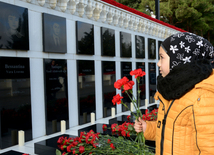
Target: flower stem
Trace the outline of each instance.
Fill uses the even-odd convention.
[[[139,86],[140,80],[138,78],[137,81],[138,85],[137,83],[138,89],[137,95],[138,93],[137,98],[138,96],[138,114],[141,116],[137,116],[142,118],[142,114],[139,107],[140,107],[140,93]]]
[[[135,103],[133,99],[131,97],[127,91],[125,91],[128,96],[132,102],[133,106],[134,104],[135,109],[137,109],[137,106],[133,103]],[[138,115],[136,115],[138,116],[134,115],[136,119],[139,117]],[[128,109],[133,113],[129,108]]]
[[[138,117],[130,110],[128,106],[121,101],[121,102],[125,107],[129,109],[129,110],[135,117],[136,118]]]

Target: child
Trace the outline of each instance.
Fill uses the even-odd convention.
[[[158,117],[157,121],[148,121],[146,122],[139,118],[139,122],[135,121],[134,129],[138,132],[143,132],[146,140],[156,140],[156,155],[209,155],[214,154],[214,71],[212,68],[210,61],[214,53],[212,45],[205,39],[192,33],[185,32],[173,35],[164,40],[161,45],[159,53],[160,59],[157,65],[160,69],[161,75],[157,77],[157,89],[158,91],[155,95],[155,100],[159,99],[160,103],[158,113]]]

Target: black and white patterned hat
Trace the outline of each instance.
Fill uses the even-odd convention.
[[[214,55],[214,49],[211,43],[207,40],[200,36],[198,36],[192,33],[186,32],[181,32],[183,33],[178,33],[171,36],[166,39],[162,42],[161,46],[166,52],[169,55],[170,59],[170,69],[172,69],[176,66],[192,62],[193,61],[200,59],[212,59]]]

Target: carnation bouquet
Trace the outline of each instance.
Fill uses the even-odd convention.
[[[112,135],[116,135],[118,136],[103,135],[98,133],[94,133],[92,130],[87,133],[82,131],[79,137],[73,138],[60,137],[57,143],[60,150],[56,149],[56,155],[69,155],[73,154],[78,155],[78,154],[103,155],[115,155],[119,154],[124,155],[124,154],[131,155],[155,155],[151,151],[148,146],[145,145],[145,140],[143,132],[137,134],[133,127],[134,123],[129,122],[125,122],[121,125],[113,124],[111,126]],[[129,81],[128,77],[124,77],[118,80],[114,83],[114,87],[120,90],[127,95],[130,99],[136,110],[136,113],[133,113],[128,107],[121,99],[124,98],[119,94],[115,95],[112,100],[113,104],[122,104],[131,111],[137,121],[140,116],[145,120],[154,120],[157,114],[157,110],[153,110],[150,114],[146,110],[146,114],[142,115],[140,108],[140,95],[141,91],[139,88],[140,78],[146,74],[141,69],[137,69],[130,72],[130,75],[135,75],[138,85],[138,99],[134,98],[132,90],[135,81]],[[136,136],[135,142],[130,140],[124,137],[130,137],[130,135]],[[103,130],[107,130],[107,125],[103,125]],[[129,121],[130,116],[126,117]]]
[[[143,116],[139,107],[140,107],[140,95],[141,91],[139,88],[140,78],[144,76],[145,76],[145,72],[141,69],[137,69],[135,70],[130,72],[131,77],[132,76],[135,76],[138,86],[137,84],[138,91],[137,92],[138,95],[136,96],[139,98],[135,98],[133,94],[132,90],[134,83],[135,82],[128,79],[128,78],[124,76],[123,78],[118,80],[114,83],[114,87],[119,90],[122,90],[122,93],[126,93],[127,97],[128,95],[131,101],[131,104],[133,104],[136,110],[136,113],[133,113],[133,111],[131,111],[126,104],[124,104],[122,100],[123,98],[124,97],[119,94],[115,95],[112,100],[112,101],[115,106],[116,102],[117,104],[121,104],[126,107],[126,108],[130,110],[130,111],[135,117],[136,120],[138,120],[138,118]],[[145,144],[145,140],[143,132],[140,132],[139,134],[138,132],[135,140],[138,144],[139,151],[138,154],[140,155],[144,154],[145,155],[146,151],[145,153],[146,148]]]
[[[73,138],[61,137],[57,140],[59,151],[57,148],[56,153],[56,155],[106,155],[136,155],[138,152],[138,143],[133,141],[131,141],[121,136],[117,137],[108,135],[102,135],[98,133],[94,133],[93,130],[92,130],[87,133],[85,132],[81,132],[80,136],[78,137]],[[145,151],[147,155],[155,155],[147,148],[146,147]]]

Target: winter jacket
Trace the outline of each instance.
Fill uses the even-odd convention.
[[[156,140],[156,155],[214,155],[214,69],[212,73],[208,78],[195,85],[195,87],[179,99],[169,101],[164,99],[158,91],[155,95],[155,100],[159,99],[160,101],[158,113],[158,118],[156,122],[152,121],[147,121],[147,126],[146,130],[144,134],[146,140]]]

